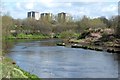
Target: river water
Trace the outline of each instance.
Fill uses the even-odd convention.
[[[49,39],[49,40],[32,41],[22,42],[17,42],[14,46],[10,51],[10,52],[7,56],[11,58],[16,62],[19,67],[31,73],[36,75],[41,78],[117,78],[118,76],[118,61],[116,60],[114,55],[110,53],[104,52],[95,51],[91,50],[87,50],[79,48],[72,48],[61,46],[56,46],[55,44],[58,42],[60,42],[60,40]]]

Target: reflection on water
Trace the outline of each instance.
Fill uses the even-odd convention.
[[[59,40],[43,40],[41,41],[22,42],[18,42],[11,50],[11,53],[7,55],[17,62],[18,65],[23,69],[29,72],[37,75],[42,78],[117,78],[118,76],[118,64],[117,60],[115,60],[113,55],[109,53],[105,52],[101,52],[89,50],[80,49],[61,47],[63,46],[55,46],[55,43],[61,41]]]

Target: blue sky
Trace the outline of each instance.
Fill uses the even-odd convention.
[[[96,0],[63,0],[65,1],[61,0],[28,0],[30,1],[26,0],[22,1],[23,0],[5,0],[0,4],[2,4],[1,11],[5,13],[8,12],[9,12],[9,13],[12,17],[18,19],[16,18],[20,18],[22,19],[27,17],[27,12],[30,11],[37,11],[41,13],[45,12],[49,12],[54,14],[55,15],[60,12],[65,12],[71,14],[74,18],[78,18],[83,16],[84,15],[88,16],[92,18],[96,17],[105,16],[109,18],[114,15],[118,15],[118,1],[120,0],[98,0],[100,1]]]

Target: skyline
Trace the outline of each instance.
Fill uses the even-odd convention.
[[[89,3],[88,1],[84,1],[80,0],[77,2],[76,0],[72,1],[72,0],[67,2],[66,0],[66,2],[57,0],[58,1],[52,0],[47,0],[49,1],[43,0],[45,1],[41,0],[34,0],[26,1],[26,0],[23,2],[24,1],[11,0],[13,1],[5,0],[1,2],[3,3],[2,4],[1,11],[5,13],[5,12],[9,12],[12,17],[16,19],[18,18],[22,19],[27,18],[27,12],[32,11],[36,11],[40,13],[54,13],[52,14],[56,15],[61,12],[69,13],[70,14],[75,18],[79,18],[85,15],[91,18],[100,17],[100,16],[104,16],[108,18],[112,17],[110,16],[118,15],[118,0],[110,1],[107,0],[105,1],[102,0],[98,2],[95,2],[98,0],[89,0]],[[79,2],[80,1],[82,2]]]

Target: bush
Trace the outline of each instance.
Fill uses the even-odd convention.
[[[71,38],[76,38],[77,35],[79,35],[71,31],[65,31],[59,34],[60,39],[61,38],[68,38],[66,39]]]
[[[77,39],[83,39],[91,33],[88,31],[86,31],[84,32],[80,35],[79,36]]]
[[[115,39],[115,35],[111,34],[103,33],[101,38],[99,40],[103,41],[101,42],[113,41]]]
[[[23,38],[27,36],[25,35],[27,34],[21,33],[20,34],[19,33],[17,37],[19,38]]]
[[[49,35],[43,34],[27,34],[21,33],[19,34],[15,37],[11,36],[8,38],[20,38],[23,39],[21,38],[32,39],[36,39],[49,38]]]
[[[12,38],[12,39],[16,37],[12,35],[9,35],[8,38]]]

